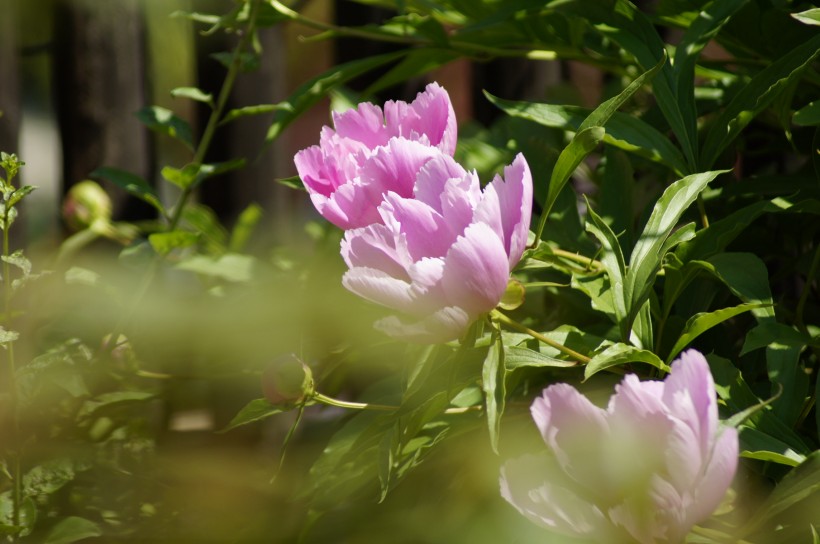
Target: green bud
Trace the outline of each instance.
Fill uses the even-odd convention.
[[[63,217],[67,224],[72,230],[77,231],[91,227],[95,222],[109,223],[112,216],[112,203],[108,195],[100,185],[90,180],[85,180],[72,186],[65,198],[62,210]]]
[[[507,310],[514,310],[523,304],[525,297],[525,287],[518,281],[511,278],[508,282],[507,287],[498,305],[500,308]]]
[[[262,389],[265,397],[272,405],[293,405],[302,403],[313,396],[315,392],[314,381],[310,368],[294,354],[288,354],[279,357],[266,368],[262,375]]]

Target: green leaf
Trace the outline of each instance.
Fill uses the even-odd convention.
[[[784,477],[754,515],[749,518],[750,522],[744,527],[746,533],[750,533],[785,511],[804,501],[816,501],[820,488],[820,450],[815,451]]]
[[[814,341],[811,337],[801,332],[790,326],[774,322],[768,321],[761,323],[747,333],[743,347],[740,353],[741,356],[758,349],[766,347],[774,343],[782,346],[791,347],[802,347],[810,344]],[[814,340],[815,345],[818,340]]]
[[[695,69],[697,60],[704,47],[714,38],[730,18],[746,4],[748,0],[720,0],[707,3],[689,25],[676,47],[672,69],[675,81],[674,94],[677,98],[678,106],[684,121],[693,150],[697,153],[697,129],[696,122],[698,114],[695,102]]]
[[[139,110],[136,114],[140,121],[153,131],[167,135],[178,140],[184,144],[189,150],[193,151],[193,145],[192,132],[189,124],[184,120],[177,116],[170,110],[157,106],[151,106]]]
[[[706,259],[721,251],[744,230],[753,221],[764,213],[772,213],[787,210],[794,205],[780,199],[758,202],[734,212],[719,220],[712,223],[706,228],[698,231],[693,239],[680,245],[674,254],[683,262],[698,259]]]
[[[791,449],[787,444],[756,429],[746,426],[739,427],[740,451],[741,457],[776,463],[794,467],[798,465],[805,460],[805,456]]]
[[[5,348],[5,345],[15,341],[19,338],[19,333],[15,331],[7,330],[4,327],[0,326],[0,345],[3,345]]]
[[[196,101],[206,103],[212,108],[214,107],[213,96],[211,93],[207,93],[195,87],[177,87],[179,88],[172,89],[170,93],[175,98],[179,97],[186,98]]]
[[[246,246],[253,232],[263,217],[263,209],[258,204],[252,203],[241,212],[238,217],[231,234],[228,249],[232,252],[237,253],[243,250]]]
[[[106,167],[102,167],[93,171],[89,176],[107,180],[124,189],[130,194],[139,198],[152,206],[156,209],[164,216],[166,212],[158,196],[152,187],[141,177],[126,171],[114,168]]]
[[[673,231],[682,215],[708,184],[723,171],[713,171],[690,175],[675,182],[668,187],[655,204],[651,214],[632,252],[629,263],[628,272],[624,280],[624,296],[627,312],[626,322],[621,326],[621,330],[631,330],[632,323],[649,295],[664,257],[674,243],[683,241],[694,231],[681,229],[673,235]]]
[[[795,48],[760,71],[743,87],[720,114],[710,129],[703,145],[702,165],[704,169],[711,167],[721,153],[737,136],[749,122],[772,103],[779,93],[784,90],[793,79],[799,77],[804,67],[820,53],[820,34]]]
[[[602,352],[595,355],[587,364],[585,370],[585,380],[589,378],[596,373],[609,368],[626,364],[640,362],[649,364],[665,372],[669,372],[670,368],[655,354],[647,350],[640,349],[630,345],[621,343],[617,343],[609,347]]]
[[[794,113],[792,120],[795,124],[802,126],[813,126],[820,125],[820,100],[818,100],[810,103]]]
[[[281,184],[292,189],[307,191],[300,177],[298,175],[285,178],[277,178],[276,182]]]
[[[601,217],[605,219],[614,232],[621,233],[620,240],[625,247],[631,247],[634,243],[634,212],[633,205],[634,199],[633,188],[635,184],[634,171],[627,155],[609,146],[605,152],[605,165],[598,198],[598,202]]]
[[[223,173],[243,167],[245,164],[245,159],[235,159],[230,161],[208,164],[203,164],[191,163],[179,169],[168,166],[162,168],[161,173],[166,180],[183,190],[196,187],[206,179]]]
[[[178,230],[170,232],[156,233],[149,235],[148,240],[154,250],[161,255],[166,255],[175,249],[189,247],[196,244],[199,238],[199,233]]]
[[[577,366],[576,362],[558,359],[537,351],[528,348],[517,346],[505,346],[505,352],[504,361],[507,371],[511,371],[523,367],[547,367],[568,368]]]
[[[26,196],[36,189],[36,186],[25,185],[13,191],[9,198],[8,205],[10,207],[14,206]]]
[[[260,65],[260,56],[254,52],[247,51],[245,52],[221,52],[213,53],[209,56],[221,64],[229,70],[236,59],[240,71],[245,73],[254,71],[258,69]]]
[[[247,405],[243,407],[224,429],[218,432],[223,433],[235,428],[241,426],[270,417],[270,416],[284,412],[282,408],[272,404],[263,398],[250,401]]]
[[[262,115],[272,113],[281,110],[288,111],[292,111],[293,107],[289,104],[260,104],[262,105],[246,106],[229,110],[220,122],[219,124],[222,125],[229,123],[239,118],[250,116]]]
[[[744,302],[762,304],[760,308],[752,310],[753,315],[760,321],[770,320],[775,316],[767,268],[763,261],[756,254],[730,252],[732,253],[720,253],[709,258],[706,264],[708,270],[728,287],[730,291]]]
[[[615,42],[632,55],[644,70],[656,65],[665,58],[665,46],[648,15],[637,9],[632,3],[625,0],[617,0],[604,2],[583,0],[568,0],[554,4],[557,10],[571,12],[580,17],[587,20],[602,34]],[[677,92],[676,76],[671,65],[666,63],[653,81],[653,91],[658,105],[680,143],[688,164],[693,165],[697,163],[696,150],[697,137],[694,111],[681,111],[681,102]]]
[[[687,169],[686,162],[681,153],[667,137],[651,125],[634,116],[625,113],[615,112],[607,122],[603,142],[609,145],[665,165],[682,176]],[[510,116],[526,119],[548,127],[559,128],[568,131],[577,132],[582,122],[589,115],[590,110],[577,106],[507,101],[485,92],[488,99]]]
[[[706,331],[728,319],[740,314],[764,306],[761,304],[753,304],[746,303],[733,307],[725,308],[711,312],[698,313],[687,320],[681,335],[675,343],[666,359],[668,363],[696,338]]]
[[[501,425],[501,419],[505,406],[506,391],[505,387],[506,373],[506,367],[504,359],[505,353],[502,336],[494,329],[492,343],[483,364],[482,375],[482,388],[485,394],[486,411],[491,445],[494,452],[498,455],[498,443]]]
[[[16,267],[21,270],[23,276],[30,276],[32,265],[28,258],[25,257],[22,250],[17,250],[13,253],[5,256],[0,256],[0,259],[4,262]]]
[[[768,345],[766,352],[767,372],[773,388],[782,388],[782,393],[777,400],[772,403],[772,410],[775,415],[788,426],[794,427],[800,417],[807,397],[810,383],[806,370],[800,363],[800,348],[782,346],[777,344]]]
[[[806,454],[812,451],[799,435],[786,425],[769,410],[759,409],[763,405],[767,404],[771,401],[761,402],[746,382],[738,369],[728,360],[709,353],[706,357],[709,363],[715,383],[716,390],[721,399],[725,402],[731,412],[739,415],[748,408],[752,407],[752,413],[748,417],[746,424],[763,432],[785,443],[791,448],[801,454]]]
[[[790,16],[803,23],[809,25],[820,25],[820,8],[814,8],[798,13],[791,13]]]
[[[232,253],[227,253],[218,257],[211,257],[203,255],[194,255],[178,263],[175,268],[233,282],[247,282],[253,278],[253,271],[257,261],[252,256]]]
[[[451,50],[426,47],[412,52],[408,55],[362,92],[363,96],[371,96],[382,90],[403,82],[422,74],[426,74],[437,68],[458,58],[459,54]]]
[[[332,88],[345,83],[353,78],[396,60],[407,54],[409,51],[398,51],[340,64],[303,84],[285,101],[280,104],[284,107],[277,112],[266,136],[266,142],[269,143],[276,139],[287,126],[308,109],[324,97]]]
[[[74,516],[70,516],[60,520],[51,530],[47,536],[43,544],[70,544],[84,539],[102,536],[103,532],[98,524],[87,519]]]
[[[126,404],[139,403],[153,399],[156,394],[143,391],[118,391],[116,392],[104,393],[84,402],[77,415],[77,419],[83,419],[94,415],[97,411]]]
[[[609,291],[613,306],[616,323],[620,326],[622,338],[625,340],[629,337],[626,319],[629,310],[624,288],[626,272],[626,268],[622,250],[615,234],[605,222],[596,213],[588,204],[588,215],[592,222],[586,224],[586,229],[596,237],[602,246],[602,253],[600,260],[606,269],[609,280]]]

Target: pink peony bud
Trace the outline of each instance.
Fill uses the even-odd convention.
[[[501,495],[530,520],[551,530],[600,542],[681,543],[695,524],[708,518],[720,504],[734,477],[738,460],[738,437],[736,429],[719,425],[714,385],[706,359],[699,353],[690,349],[671,365],[671,373],[665,381],[639,381],[635,375],[628,375],[617,388],[606,410],[596,407],[567,383],[552,385],[532,404],[532,415],[552,455],[541,457],[530,455],[507,462],[501,471]]]
[[[91,227],[96,221],[109,225],[112,215],[112,202],[103,188],[95,182],[90,180],[84,180],[72,186],[64,199],[62,210],[63,217],[68,225],[72,230],[77,231]]]
[[[432,83],[409,104],[399,101],[388,101],[382,109],[370,103],[362,103],[357,108],[333,115],[335,130],[325,126],[320,134],[320,144],[300,151],[294,159],[297,170],[318,212],[329,221],[344,229],[358,228],[380,221],[377,209],[386,191],[392,191],[403,197],[411,196],[416,173],[425,162],[439,152],[452,156],[456,148],[457,130],[455,115],[447,92],[436,83]],[[399,162],[389,161],[393,152],[386,149],[393,146],[402,147]],[[393,168],[388,175],[382,175],[385,168]],[[374,170],[379,179],[374,179]]]
[[[350,268],[342,281],[347,289],[372,301],[397,310],[405,315],[388,317],[377,322],[376,327],[392,336],[425,343],[436,343],[455,339],[461,336],[475,319],[496,307],[505,293],[511,271],[521,258],[526,245],[532,206],[532,177],[525,159],[520,154],[504,172],[505,180],[498,176],[482,192],[475,172],[468,173],[449,156],[439,153],[421,167],[415,179],[412,199],[389,190],[378,210],[382,222],[346,232],[341,248],[342,256]],[[392,154],[384,157],[386,163],[398,164],[406,160],[402,155],[402,145],[397,145]],[[388,167],[378,167],[371,173],[378,178],[376,170],[391,171]]]

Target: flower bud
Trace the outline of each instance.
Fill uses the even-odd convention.
[[[84,180],[72,186],[64,200],[62,210],[63,217],[70,229],[77,231],[91,227],[96,222],[102,222],[107,224],[112,218],[112,203],[109,196],[101,186],[92,180]]]
[[[290,405],[301,403],[313,396],[315,391],[312,373],[308,366],[294,354],[288,354],[279,357],[265,369],[262,375],[262,387],[265,398],[271,403],[277,405],[285,404]]]

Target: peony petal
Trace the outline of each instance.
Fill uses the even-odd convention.
[[[463,308],[471,315],[475,316],[493,309],[499,302],[506,288],[509,277],[507,257],[500,239],[496,235],[486,224],[474,223],[468,227],[447,252],[444,262],[444,269],[442,283],[450,304]]]
[[[412,259],[416,261],[426,257],[443,257],[455,240],[455,236],[451,234],[441,215],[426,204],[414,199],[401,198],[395,193],[390,192],[386,195],[384,201],[379,208],[379,213],[386,224],[404,234],[408,251]]]
[[[348,270],[344,275],[342,281],[344,287],[359,296],[376,303],[392,308],[408,308],[412,306],[416,293],[414,293],[412,284],[392,276],[381,270],[363,267],[355,267]]]
[[[521,258],[527,244],[531,218],[533,193],[532,176],[528,165],[522,154],[519,153],[510,165],[504,168],[504,183],[499,182],[498,178],[494,181],[500,202],[505,244],[509,257],[510,269],[514,268]]]
[[[360,171],[361,182],[368,187],[368,195],[373,207],[378,207],[386,193],[392,191],[403,197],[408,198],[413,196],[413,189],[418,172],[427,161],[436,156],[440,155],[440,151],[432,147],[401,138],[392,138],[386,146],[377,148],[374,152],[363,164]]]
[[[732,482],[737,469],[739,452],[738,433],[735,428],[725,427],[719,430],[720,434],[715,442],[705,470],[695,491],[693,518],[691,522],[696,523],[708,518],[720,504]]]
[[[526,455],[509,461],[502,467],[500,481],[501,495],[528,519],[545,528],[571,536],[582,537],[602,536],[607,522],[600,510],[594,505],[576,495],[573,491],[556,483],[556,479],[560,479],[560,469],[546,456]]]
[[[434,157],[423,166],[418,172],[414,186],[413,193],[415,198],[427,204],[440,213],[442,212],[441,203],[441,196],[451,179],[462,180],[468,173],[452,157],[442,154]]]
[[[602,483],[604,466],[602,460],[603,453],[602,448],[606,442],[610,433],[605,411],[594,405],[574,388],[566,384],[554,384],[545,389],[542,396],[534,400],[531,410],[535,422],[544,440],[555,455],[558,462],[564,471],[579,483],[598,485]]]
[[[484,190],[482,201],[476,208],[475,219],[490,225],[504,243],[505,251],[508,255],[509,266],[510,270],[518,263],[526,246],[530,223],[532,206],[532,176],[523,155],[518,154],[514,160],[504,171],[504,178],[497,176]]]
[[[698,439],[702,457],[706,457],[711,446],[712,439],[718,424],[716,397],[713,379],[707,362],[703,355],[694,350],[689,350],[681,354],[680,358],[672,363],[670,376],[665,380],[664,400],[671,414],[680,419],[692,428],[693,432]]]
[[[413,102],[409,104],[402,101],[388,101],[384,107],[385,121],[390,135],[415,140],[421,140],[423,135],[430,145],[438,147],[442,152],[452,156],[456,148],[457,136],[457,125],[454,111],[448,93],[436,83],[427,84],[424,92],[419,93]]]
[[[350,109],[341,113],[333,112],[332,117],[336,132],[339,136],[363,143],[367,147],[372,149],[386,144],[390,137],[384,123],[384,117],[381,108],[370,103],[361,103],[354,109]]]
[[[408,322],[397,316],[389,316],[378,321],[374,324],[375,328],[392,337],[412,342],[430,344],[442,343],[458,339],[466,332],[472,320],[463,309],[455,307],[444,307],[418,321]]]
[[[397,241],[395,233],[380,223],[366,227],[347,231],[341,243],[341,255],[349,268],[362,267],[378,269],[393,277],[406,281],[410,281],[408,270],[414,263],[409,255]]]

